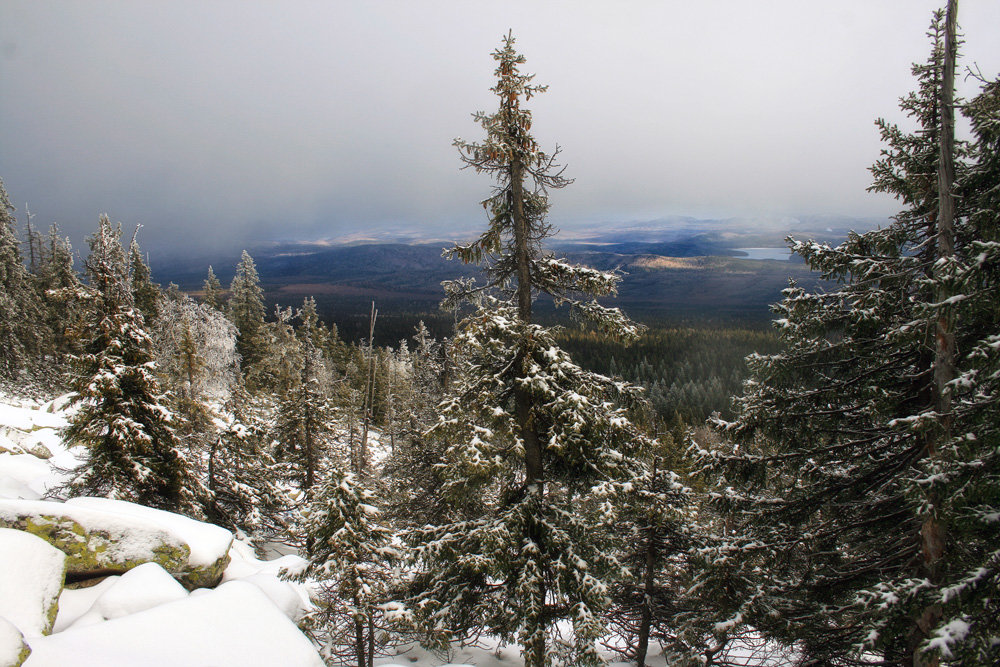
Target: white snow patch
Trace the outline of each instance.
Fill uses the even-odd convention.
[[[105,667],[109,665],[142,665],[146,667],[175,667],[179,665],[294,665],[298,667],[323,667],[323,663],[310,642],[298,629],[256,586],[240,582],[230,582],[211,590],[134,614],[83,628],[72,628],[56,635],[31,639],[29,643],[33,651],[24,667]]]
[[[930,651],[935,650],[939,650],[944,658],[949,659],[953,657],[952,646],[964,640],[970,629],[969,623],[961,619],[954,619],[942,627],[935,630],[936,635],[927,645],[926,650]]]
[[[118,618],[150,609],[158,605],[186,598],[189,593],[169,573],[156,563],[145,563],[127,572],[116,580],[100,594],[89,610],[73,623],[72,628],[80,627]]]
[[[71,626],[82,616],[90,610],[98,598],[121,578],[120,576],[109,576],[92,586],[76,589],[64,588],[60,596],[58,614],[53,629],[53,633],[59,633]]]
[[[25,637],[42,635],[50,630],[48,612],[57,600],[64,582],[66,555],[41,538],[22,531],[0,528],[0,615],[17,627]]]
[[[58,413],[52,413],[41,410],[0,403],[0,424],[24,431],[29,431],[39,428],[61,428],[66,426],[67,422],[64,416]]]
[[[299,621],[312,607],[307,584],[284,579],[285,576],[292,576],[303,572],[308,565],[308,561],[299,556],[290,554],[268,561],[258,559],[252,547],[240,541],[234,541],[229,553],[231,562],[223,574],[223,582],[238,580],[251,583],[259,588],[293,621]]]
[[[30,454],[0,454],[0,498],[19,498],[31,500],[39,500],[53,484],[52,468],[46,461]]]

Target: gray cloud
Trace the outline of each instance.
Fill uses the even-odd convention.
[[[128,225],[142,222],[145,242],[191,248],[272,238],[319,238],[362,230],[443,229],[480,222],[477,202],[490,189],[486,178],[462,171],[450,140],[481,135],[468,114],[493,107],[491,51],[512,27],[528,66],[551,91],[533,101],[536,134],[546,147],[559,143],[576,184],[554,195],[553,220],[560,225],[681,215],[701,216],[823,214],[878,217],[896,211],[894,201],[864,192],[880,144],[872,122],[877,115],[900,120],[896,100],[912,88],[908,65],[927,56],[926,28],[936,1],[750,2],[515,2],[497,6],[474,2],[46,2],[6,0],[0,32],[0,174],[18,207],[28,201],[40,225],[55,221],[80,240],[104,211]],[[1000,68],[1000,5],[982,0],[962,5],[966,62],[978,61],[988,75]]]

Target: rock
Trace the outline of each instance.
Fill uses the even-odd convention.
[[[21,531],[0,528],[0,615],[17,628],[22,635],[30,637],[48,634],[52,629],[58,610],[58,599],[63,586],[66,572],[66,555],[40,538]]]
[[[146,522],[151,525],[159,526],[189,546],[189,554],[183,571],[174,570],[164,565],[166,569],[190,590],[195,588],[216,586],[221,580],[223,573],[230,562],[229,551],[233,543],[233,535],[227,529],[180,515],[131,503],[103,498],[81,497],[68,500],[66,506],[103,512],[130,520]]]
[[[111,574],[120,574],[146,562],[155,562],[176,576],[189,574],[190,548],[180,539],[161,526],[139,519],[56,502],[13,499],[0,499],[0,527],[11,528],[38,536],[64,553],[67,558],[67,576],[72,579],[82,579]]]
[[[44,442],[59,437],[54,429],[46,427],[39,427],[28,432],[0,426],[0,453],[19,454],[30,454],[41,459],[50,459],[53,455],[51,450]]]
[[[60,413],[66,411],[70,406],[75,396],[74,394],[64,394],[42,405],[39,409],[49,413]]]
[[[258,559],[254,550],[250,545],[239,541],[234,541],[230,554],[233,560],[224,573],[223,581],[239,580],[256,585],[293,621],[300,621],[313,607],[310,597],[310,585],[296,581],[289,581],[287,577],[303,572],[308,565],[308,561],[296,555],[286,555],[275,560],[265,561]]]
[[[22,633],[11,623],[0,615],[0,667],[20,667],[30,654],[31,650],[25,642]]]
[[[15,454],[22,453],[20,447],[9,437],[9,433],[6,429],[0,428],[0,454],[4,453]]]
[[[306,594],[300,593],[300,589],[306,589],[303,585],[285,581],[272,574],[259,573],[246,578],[241,581],[255,585],[292,621],[298,622],[313,608]]]

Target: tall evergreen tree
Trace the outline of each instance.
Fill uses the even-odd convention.
[[[229,316],[238,329],[237,349],[242,358],[245,373],[265,356],[264,316],[265,312],[262,288],[253,258],[244,250],[236,269],[236,273],[230,285],[231,296],[227,306]]]
[[[35,330],[41,319],[41,312],[32,284],[30,275],[24,265],[17,233],[13,206],[10,202],[2,181],[0,181],[0,378],[15,379],[21,371],[33,364],[33,356],[37,351],[37,334]]]
[[[159,376],[166,387],[174,394],[222,403],[229,399],[238,382],[239,358],[236,352],[237,329],[223,314],[207,305],[197,303],[188,296],[168,293],[168,298],[163,299],[160,306],[161,315],[153,329],[154,348]]]
[[[280,479],[282,467],[274,459],[267,446],[270,434],[268,425],[261,416],[263,411],[254,405],[253,400],[241,387],[235,387],[217,422],[218,426],[207,454],[207,473],[208,501],[205,514],[210,521],[242,533],[258,544],[270,539],[287,539],[289,523],[286,514],[291,504]]]
[[[920,480],[922,489],[936,499],[938,515],[947,520],[944,559],[939,585],[940,597],[929,601],[941,605],[940,615],[927,646],[948,663],[978,665],[1000,663],[1000,595],[1000,469],[1000,336],[1000,269],[1000,79],[983,82],[983,91],[965,107],[973,132],[969,167],[957,182],[957,199],[967,203],[968,223],[956,225],[956,247],[959,251],[953,270],[952,296],[954,325],[957,340],[952,421],[953,438],[943,443],[939,455]]]
[[[208,268],[207,277],[203,284],[204,297],[203,298],[204,303],[218,310],[223,310],[223,292],[221,284],[214,272],[211,264]]]
[[[297,351],[298,375],[295,382],[284,395],[279,405],[275,429],[279,458],[291,464],[293,475],[302,490],[308,490],[319,481],[322,467],[329,453],[328,449],[332,439],[332,415],[327,384],[327,375],[321,353],[308,341]]]
[[[87,299],[83,298],[84,290],[74,266],[74,257],[69,238],[61,235],[56,224],[52,224],[49,230],[47,247],[43,253],[35,278],[41,298],[45,320],[51,333],[55,355],[60,358],[82,353],[82,338],[87,316]]]
[[[380,520],[378,509],[374,506],[375,494],[353,475],[335,466],[323,483],[311,493],[305,528],[310,538],[307,553],[309,565],[304,574],[318,583],[314,590],[315,608],[305,621],[306,630],[322,645],[321,652],[328,661],[365,667],[371,667],[385,641],[384,604],[389,601],[393,580],[392,566],[399,560],[399,552],[392,544],[392,533]]]
[[[931,25],[932,53],[927,63],[913,67],[919,87],[900,104],[919,127],[913,134],[880,120],[878,124],[887,147],[873,169],[873,190],[894,194],[906,207],[887,227],[851,236],[837,248],[813,242],[795,242],[792,249],[838,288],[812,294],[792,285],[775,311],[788,352],[752,359],[753,374],[734,422],[721,424],[723,434],[737,443],[727,454],[710,453],[723,473],[719,499],[733,511],[735,536],[720,542],[715,555],[741,619],[788,643],[795,642],[810,659],[822,664],[852,664],[874,654],[893,665],[934,665],[968,628],[960,614],[989,598],[968,588],[969,600],[955,603],[957,615],[942,617],[942,607],[961,568],[963,551],[981,567],[995,551],[979,541],[960,546],[947,538],[956,520],[990,533],[989,523],[969,520],[983,498],[960,483],[972,468],[982,471],[991,459],[978,444],[983,423],[995,421],[995,406],[961,366],[973,363],[974,354],[960,361],[947,348],[979,351],[1000,322],[994,306],[966,319],[962,276],[972,276],[986,246],[972,221],[981,196],[968,189],[956,203],[953,232],[945,230],[942,193],[947,194],[942,145],[948,126],[949,52],[955,48],[953,4],[949,13],[937,12]],[[997,631],[994,623],[978,626],[980,657],[995,651],[983,637]],[[960,183],[971,183],[962,159],[969,149],[958,144],[955,171]],[[986,275],[975,271],[974,284]]]
[[[665,459],[655,455],[647,462],[647,471],[634,484],[635,490],[622,510],[616,529],[620,536],[620,560],[629,567],[630,575],[617,582],[613,589],[613,606],[608,610],[609,623],[614,634],[622,640],[624,655],[641,667],[646,665],[651,640],[658,641],[685,658],[690,658],[691,648],[678,635],[686,609],[680,601],[680,592],[689,567],[687,552],[697,545],[693,529],[695,508],[691,489],[684,485],[677,474],[665,465]],[[660,451],[667,454],[666,448],[661,446]]]
[[[441,469],[445,481],[442,490],[451,508],[448,523],[416,530],[412,536],[420,566],[412,608],[427,627],[441,629],[441,640],[486,630],[506,641],[520,640],[526,665],[538,667],[560,661],[575,665],[601,664],[594,642],[606,632],[599,612],[608,604],[607,584],[621,574],[621,567],[608,550],[617,482],[641,470],[631,453],[649,443],[614,402],[634,400],[637,389],[581,369],[556,345],[552,331],[532,322],[532,300],[543,292],[615,336],[634,337],[639,330],[616,309],[606,309],[588,297],[614,294],[619,276],[575,266],[542,252],[542,241],[552,233],[544,218],[548,209],[546,189],[568,185],[553,156],[542,152],[530,133],[531,115],[520,103],[545,89],[518,71],[525,59],[514,50],[514,38],[509,34],[492,57],[497,61],[495,93],[501,105],[496,113],[474,115],[487,134],[483,143],[456,142],[466,164],[497,179],[493,195],[482,203],[489,216],[489,227],[473,244],[456,246],[449,252],[466,262],[483,262],[487,283],[482,286],[460,281],[447,286],[450,303],[471,299],[478,309],[460,323],[455,345],[466,362],[454,390],[441,406],[441,417],[431,434],[449,443]],[[556,624],[564,619],[572,628],[571,637],[553,641]]]
[[[184,458],[155,376],[151,340],[143,328],[143,319],[134,304],[126,257],[120,241],[121,229],[113,227],[106,216],[102,216],[97,232],[88,240],[91,250],[86,262],[95,318],[74,386],[78,408],[65,432],[66,442],[86,447],[85,459],[71,474],[64,488],[71,495],[97,495],[126,500],[164,509],[195,512],[201,487]]]
[[[383,465],[382,474],[388,484],[389,492],[385,505],[387,511],[398,525],[419,526],[442,522],[447,514],[446,506],[437,491],[443,482],[438,466],[442,461],[444,446],[439,439],[427,437],[426,432],[437,419],[437,406],[444,394],[443,345],[434,339],[422,321],[418,325],[414,338],[415,348],[410,355],[411,367],[408,379],[411,386],[406,392],[405,415],[400,415],[398,422],[401,431],[390,456]]]
[[[158,285],[152,282],[151,271],[137,241],[138,226],[130,242],[128,261],[134,301],[135,305],[142,314],[147,327],[153,326],[159,314],[162,294]]]

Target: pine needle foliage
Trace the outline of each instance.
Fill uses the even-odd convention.
[[[730,513],[731,531],[718,538],[702,585],[735,605],[734,623],[745,622],[788,644],[795,644],[807,664],[868,664],[877,657],[887,664],[995,664],[997,657],[996,584],[997,580],[996,333],[1000,320],[996,306],[996,91],[988,85],[972,107],[974,142],[955,146],[958,190],[953,250],[941,230],[940,138],[944,131],[942,89],[946,84],[946,16],[942,10],[931,21],[931,58],[913,68],[918,89],[901,100],[901,108],[918,124],[911,134],[880,119],[877,123],[886,146],[873,168],[872,190],[891,194],[906,206],[887,227],[851,235],[839,246],[791,240],[791,248],[836,288],[810,293],[793,284],[775,308],[777,326],[788,351],[750,358],[752,372],[733,421],[717,423],[730,448],[703,453],[712,469],[721,473],[715,500]],[[956,373],[942,386],[941,331],[955,339]]]
[[[86,264],[93,309],[94,322],[84,354],[79,357],[79,372],[74,384],[78,409],[65,432],[66,442],[86,447],[84,461],[72,472],[64,490],[71,495],[93,495],[125,500],[163,509],[194,513],[204,490],[186,463],[174,430],[173,419],[154,373],[152,342],[145,330],[142,315],[135,307],[126,257],[120,241],[121,229],[113,227],[107,216],[102,216],[98,230],[89,240],[91,251]]]
[[[542,151],[531,133],[532,113],[520,105],[546,89],[518,70],[524,62],[509,33],[495,52],[498,111],[473,115],[487,134],[482,142],[455,141],[465,165],[494,178],[493,194],[482,202],[490,224],[478,239],[445,252],[467,263],[481,263],[487,282],[456,281],[445,285],[448,305],[471,302],[476,309],[459,324],[452,351],[461,364],[429,435],[447,444],[438,467],[449,521],[411,531],[418,569],[410,610],[438,644],[484,632],[521,643],[526,666],[537,667],[553,664],[601,665],[595,641],[606,632],[601,612],[609,603],[608,586],[624,569],[612,554],[615,505],[624,483],[642,469],[634,455],[651,443],[628,419],[625,406],[639,399],[639,389],[580,368],[555,343],[553,331],[532,322],[532,300],[544,293],[611,336],[633,339],[641,329],[617,310],[600,305],[594,297],[614,295],[620,276],[570,264],[544,252],[544,241],[553,233],[545,218],[549,207],[547,191],[570,184],[552,155]]]
[[[41,321],[41,308],[33,288],[32,277],[25,267],[17,235],[16,220],[13,214],[15,208],[10,202],[2,181],[0,181],[0,380],[16,380],[21,372],[33,365],[33,358],[38,351],[37,345],[38,333],[32,324]]]

